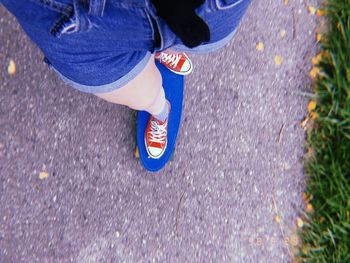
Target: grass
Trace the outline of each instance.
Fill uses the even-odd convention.
[[[316,107],[313,111],[316,113],[312,129],[308,133],[307,143],[311,156],[307,157],[305,164],[305,169],[307,176],[306,181],[307,185],[305,193],[310,197],[308,201],[314,210],[304,215],[305,224],[299,235],[301,239],[301,245],[298,255],[299,262],[350,262],[350,136],[350,0],[328,0],[321,9],[325,9],[329,26],[328,31],[321,40],[322,55],[318,65],[319,73],[312,88],[316,94]]]

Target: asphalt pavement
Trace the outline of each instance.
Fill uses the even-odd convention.
[[[308,90],[309,79],[306,72],[310,67],[310,59],[316,50],[313,30],[315,19],[309,12],[304,1],[256,0],[252,3],[233,40],[223,49],[212,54],[191,56],[195,67],[193,73],[186,78],[182,126],[179,134],[175,157],[160,173],[153,175],[144,170],[134,155],[136,131],[136,113],[122,106],[110,104],[90,95],[83,94],[67,86],[42,63],[43,56],[38,48],[29,40],[15,20],[4,8],[0,6],[0,263],[61,262],[182,262],[290,262],[289,240],[296,218],[304,207],[301,195],[305,186],[302,163],[305,134],[300,124],[307,112],[307,98],[301,94]],[[6,70],[11,59],[17,64],[17,73],[10,76]],[[256,48],[257,42],[262,42],[265,48],[259,52]],[[276,207],[281,218],[280,225],[275,221]],[[47,178],[39,179],[40,172],[47,172]]]

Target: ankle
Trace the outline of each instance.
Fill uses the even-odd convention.
[[[162,121],[163,122],[168,118],[170,107],[170,102],[167,100],[166,100],[162,110],[157,114],[152,114],[152,116],[158,120]]]

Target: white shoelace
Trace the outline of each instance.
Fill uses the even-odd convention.
[[[151,131],[148,133],[152,134],[150,136],[150,142],[163,143],[164,143],[165,138],[167,133],[166,127],[167,123],[162,124],[164,125],[159,125],[156,121],[152,121],[151,124]]]
[[[175,68],[179,62],[181,58],[181,55],[177,54],[169,54],[162,52],[160,55],[160,60],[161,60],[165,63],[170,64],[171,66]]]

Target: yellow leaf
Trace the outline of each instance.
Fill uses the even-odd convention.
[[[285,32],[287,31],[283,29],[280,31],[280,35],[282,38],[285,37],[287,32]]]
[[[264,49],[264,44],[262,42],[258,42],[256,46],[256,50],[259,51],[263,51]]]
[[[305,203],[308,203],[311,199],[312,201],[313,197],[312,194],[309,198],[305,192],[303,192],[302,195],[302,197]]]
[[[318,33],[316,35],[316,41],[319,42],[320,42],[322,38],[322,34]]]
[[[310,114],[311,116],[312,121],[313,120],[318,118],[320,116],[315,112],[311,112]]]
[[[139,151],[138,147],[136,147],[135,154],[135,156],[137,159],[140,158]]]
[[[47,178],[49,174],[46,172],[40,172],[39,175],[39,179],[42,180],[46,179]]]
[[[280,31],[280,35],[283,39],[284,38],[286,34],[286,29],[285,31],[284,29]]]
[[[313,208],[312,204],[308,203],[305,208],[305,211],[309,213],[312,213],[313,212]]]
[[[340,22],[337,23],[337,27],[340,31],[341,30],[341,26],[342,27]]]
[[[287,5],[288,5],[289,0],[288,2],[288,0],[284,0],[284,4]]]
[[[329,51],[327,50],[326,49],[323,53],[323,58],[328,59],[329,57]]]
[[[302,228],[304,224],[302,219],[299,217],[297,217],[296,222],[297,227]]]
[[[316,8],[312,6],[308,5],[308,9],[310,14],[314,15],[316,12]]]
[[[316,106],[316,102],[313,100],[311,100],[308,105],[308,112],[311,113],[314,109],[315,111]]]
[[[276,215],[274,219],[276,221],[274,222],[280,223],[281,219],[279,215]]]
[[[281,65],[283,60],[281,56],[280,55],[276,55],[274,59],[275,60],[275,64],[277,65]]]
[[[8,70],[8,74],[13,75],[16,73],[16,65],[14,61],[14,60],[11,59],[9,62],[7,70]]]
[[[316,79],[316,78],[320,73],[320,69],[317,67],[313,67],[309,73],[309,75],[312,79]]]
[[[320,9],[319,8],[316,12],[316,14],[318,17],[325,16],[327,14],[326,10]]]
[[[321,60],[323,55],[322,52],[319,52],[314,58],[313,57],[311,61],[313,65],[315,65],[319,64],[320,60]]]

